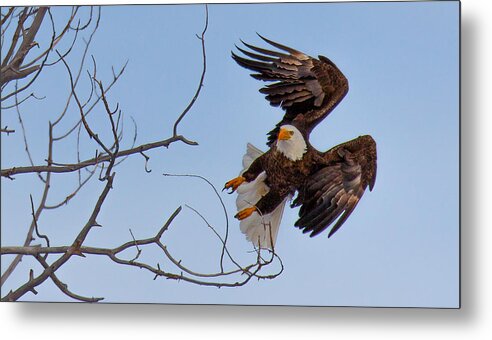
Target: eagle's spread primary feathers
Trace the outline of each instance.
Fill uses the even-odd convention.
[[[240,176],[226,183],[225,188],[238,189],[237,207],[239,211],[236,217],[241,220],[241,229],[254,244],[262,248],[272,248],[275,242],[284,206],[297,191],[297,196],[290,206],[301,206],[296,226],[312,236],[319,234],[336,221],[328,236],[337,231],[353,211],[368,185],[372,191],[376,175],[376,144],[370,135],[362,136],[337,146],[326,152],[317,151],[309,144],[309,135],[313,128],[329,114],[344,97],[348,90],[348,81],[334,63],[325,57],[313,58],[303,53],[260,36],[265,41],[283,52],[270,50],[243,43],[250,51],[237,47],[248,59],[232,53],[233,59],[240,65],[255,72],[251,77],[272,83],[260,89],[272,106],[281,106],[285,113],[283,118],[269,134],[268,141],[269,150],[264,153],[250,145],[243,161],[244,169]]]

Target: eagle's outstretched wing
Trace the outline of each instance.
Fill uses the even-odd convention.
[[[351,214],[368,186],[372,190],[376,177],[376,145],[371,136],[362,136],[351,141],[338,145],[324,154],[326,165],[313,174],[298,191],[298,195],[292,206],[302,205],[299,212],[299,220],[294,224],[312,237],[324,231],[338,218],[338,220],[329,233],[328,238],[337,231]]]
[[[243,42],[244,45],[254,52],[237,47],[244,55],[253,59],[243,58],[232,52],[233,59],[240,65],[258,73],[250,74],[256,79],[275,82],[260,89],[260,92],[266,94],[266,99],[274,106],[279,106],[286,111],[281,122],[277,124],[276,128],[269,133],[268,143],[269,147],[276,139],[280,126],[293,122],[298,116],[302,115],[307,135],[311,132],[314,127],[329,114],[348,92],[348,81],[336,65],[327,58],[322,56],[317,59],[309,56],[299,51],[277,43],[265,38],[260,35],[262,39],[271,45],[288,53],[277,52],[257,47]]]

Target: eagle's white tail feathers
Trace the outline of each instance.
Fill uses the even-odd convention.
[[[259,248],[272,248],[275,244],[284,208],[286,203],[291,198],[287,197],[274,211],[269,214],[260,216],[259,212],[254,212],[251,216],[245,219],[240,222],[240,229],[246,236],[246,238]],[[238,212],[239,211],[255,204],[263,196],[269,191],[269,187],[265,183],[266,173],[262,172],[255,180],[248,183],[246,182],[240,185],[237,190],[238,196],[236,202]],[[261,150],[248,143],[246,153],[243,157],[243,169],[241,173],[247,170],[253,161],[263,153]]]

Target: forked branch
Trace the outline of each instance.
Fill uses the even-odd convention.
[[[187,106],[176,118],[171,135],[146,144],[137,144],[137,127],[135,122],[133,141],[125,145],[124,116],[118,105],[113,105],[108,94],[112,87],[120,78],[127,64],[118,71],[113,70],[113,78],[104,81],[97,76],[97,59],[93,56],[89,71],[85,65],[93,35],[99,27],[100,12],[91,8],[88,20],[76,19],[81,7],[73,7],[72,12],[60,32],[56,34],[54,18],[49,7],[10,9],[2,16],[2,43],[6,41],[7,27],[15,28],[2,63],[2,100],[12,97],[16,100],[12,105],[4,105],[3,110],[15,109],[18,116],[21,133],[14,134],[15,130],[7,126],[1,129],[2,137],[13,134],[10,138],[22,138],[30,166],[12,166],[1,170],[1,177],[11,179],[22,174],[39,176],[42,195],[35,203],[36,194],[29,197],[31,222],[27,229],[25,241],[22,245],[0,247],[1,255],[16,255],[2,276],[2,286],[18,266],[23,256],[32,256],[36,261],[37,271],[30,267],[27,281],[3,296],[1,301],[17,301],[30,292],[36,294],[38,286],[50,279],[63,294],[78,301],[89,302],[101,301],[103,297],[88,297],[72,292],[57,271],[75,256],[96,256],[108,258],[116,264],[143,269],[154,277],[187,282],[198,285],[221,287],[237,287],[245,285],[252,279],[273,279],[283,272],[283,263],[274,250],[255,249],[246,264],[238,260],[228,244],[229,224],[226,208],[218,191],[210,181],[200,175],[173,175],[200,179],[210,187],[223,210],[225,225],[221,232],[196,209],[186,205],[217,238],[220,251],[217,261],[217,268],[204,272],[191,268],[170,249],[177,249],[168,245],[166,235],[182,210],[179,206],[149,238],[137,238],[131,229],[129,240],[115,247],[93,247],[87,244],[87,238],[94,228],[102,227],[98,221],[101,212],[110,195],[118,167],[128,156],[141,155],[145,160],[144,174],[149,173],[150,150],[158,150],[176,143],[195,145],[199,144],[178,133],[179,125],[194,106],[204,85],[207,63],[205,37],[208,26],[208,9],[205,4],[205,23],[199,39],[201,44],[202,70],[197,88]],[[53,121],[48,121],[47,151],[43,158],[32,156],[27,131],[20,105],[29,98],[38,98],[33,94],[21,99],[19,94],[31,86],[39,73],[55,65],[64,68],[68,82],[68,95],[62,99],[63,107]],[[56,238],[43,232],[42,213],[55,211],[76,200],[78,194],[97,172],[103,185],[91,210],[70,244],[56,245]],[[49,46],[28,61],[27,57],[42,24],[48,17],[52,30]],[[76,180],[75,187],[53,203],[48,204],[54,182],[63,175]],[[73,152],[74,161],[58,162],[53,152],[67,146],[70,135],[76,138],[76,147]],[[78,64],[70,64],[68,56],[86,28],[88,39],[84,39]],[[142,260],[150,248],[157,249],[161,255],[159,264]],[[74,33],[64,53],[54,48],[70,32]],[[88,115],[98,110],[104,115],[105,121],[96,126]],[[91,149],[83,155],[82,141],[89,143]],[[83,91],[79,88],[87,80],[90,91]],[[51,51],[56,51],[56,59],[47,61]],[[14,84],[10,93],[4,94],[9,84]],[[182,249],[185,256],[194,253],[189,249]],[[42,245],[33,243],[34,239],[41,240]],[[14,18],[18,18],[17,27]]]

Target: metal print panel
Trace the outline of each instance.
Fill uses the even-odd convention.
[[[1,247],[2,301],[333,306],[454,308],[460,307],[459,280],[459,36],[460,4],[456,1],[414,2],[151,5],[2,8],[2,130]]]

